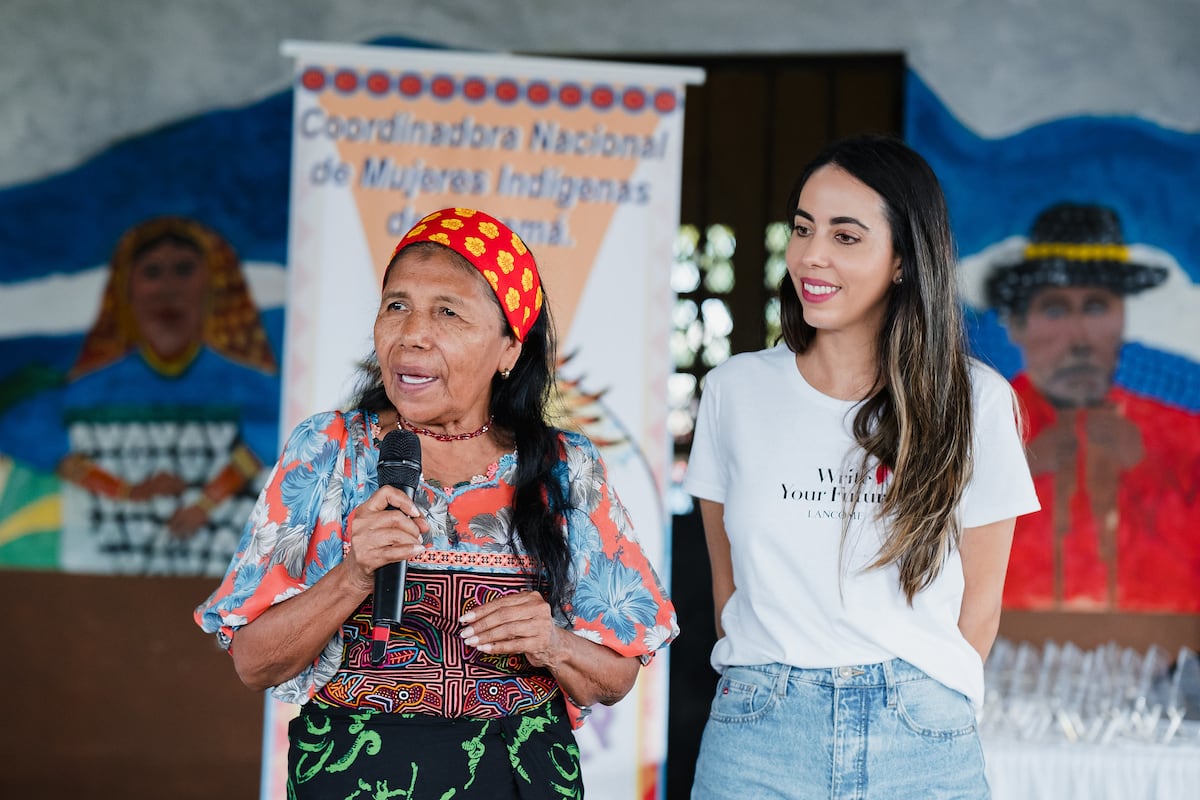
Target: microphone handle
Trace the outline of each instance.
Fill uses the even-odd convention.
[[[407,569],[407,560],[384,564],[375,571],[372,619],[372,640],[370,654],[370,660],[373,666],[380,666],[385,660],[387,644],[393,626],[398,626],[402,618]],[[401,486],[405,493],[412,497],[416,487]]]
[[[401,622],[407,567],[407,560],[385,564],[376,570],[374,578],[375,583],[372,622],[372,640],[370,654],[370,662],[375,666],[381,665],[385,660],[387,645],[393,625],[397,625]]]
[[[374,593],[373,624],[386,623],[397,624],[401,623],[404,598],[404,587],[407,569],[407,561],[400,561],[383,565],[376,570],[374,578],[375,584]]]

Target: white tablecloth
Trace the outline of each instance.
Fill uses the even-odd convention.
[[[1071,742],[1063,740],[1022,741],[991,734],[984,734],[983,744],[993,800],[1200,800],[1200,723],[1188,721],[1169,745],[1116,739],[1108,744]]]

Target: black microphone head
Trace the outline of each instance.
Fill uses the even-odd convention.
[[[421,467],[421,446],[417,435],[407,430],[396,429],[389,432],[384,438],[379,447],[378,477],[380,485],[391,485],[411,489],[416,487],[419,482]]]

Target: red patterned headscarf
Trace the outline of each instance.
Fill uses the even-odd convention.
[[[400,240],[393,252],[392,259],[405,247],[416,242],[431,241],[450,248],[464,257],[483,275],[495,294],[516,338],[522,342],[539,315],[543,302],[543,295],[539,273],[533,256],[519,236],[502,222],[481,211],[464,208],[445,208],[424,217]]]

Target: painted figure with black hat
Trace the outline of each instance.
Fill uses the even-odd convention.
[[[1167,269],[1131,258],[1116,211],[1099,205],[1063,203],[1046,209],[1037,218],[1020,261],[996,266],[985,282],[988,304],[996,309],[1024,360],[1024,369],[1012,382],[1028,413],[1028,448],[1043,511],[1018,520],[1004,598],[1006,607],[1200,611],[1200,538],[1193,531],[1200,487],[1200,423],[1196,415],[1130,391],[1113,383],[1124,342],[1126,297],[1163,284]]]

